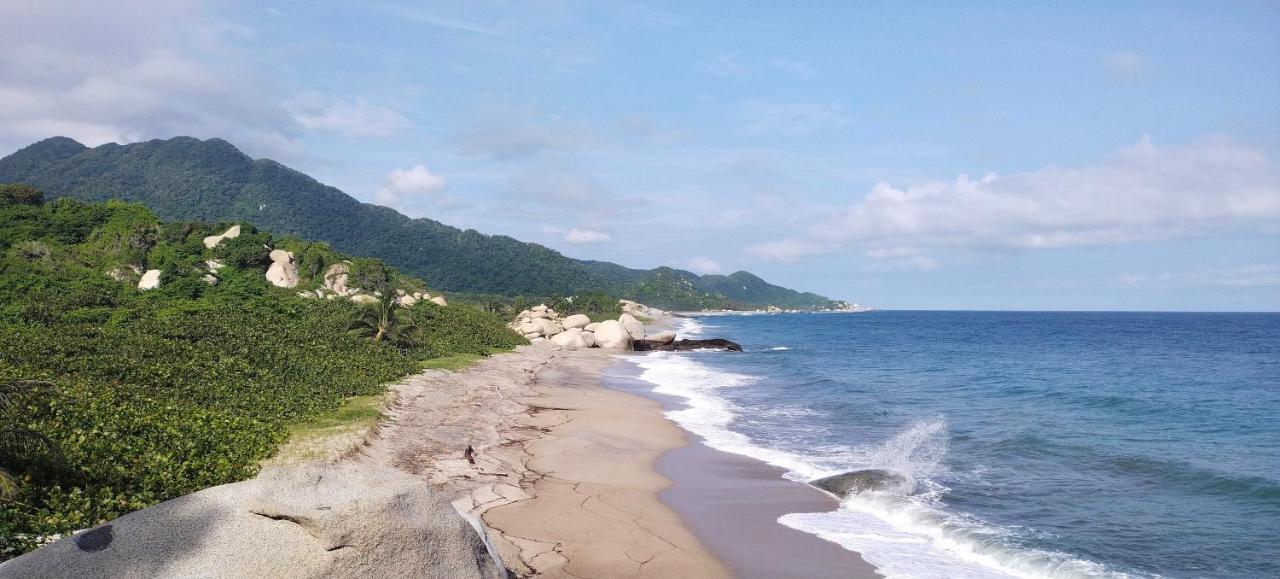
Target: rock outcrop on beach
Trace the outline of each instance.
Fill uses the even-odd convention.
[[[682,351],[705,350],[743,351],[740,345],[729,340],[716,338],[716,339],[674,340],[670,341],[648,340],[638,340],[632,343],[633,351]]]
[[[481,534],[444,498],[419,479],[395,468],[349,463],[269,470],[252,480],[210,488],[126,515],[0,565],[0,577],[407,577],[504,578],[505,570],[493,559]]]
[[[622,312],[618,319],[591,323],[588,316],[581,314],[565,316],[543,304],[521,311],[508,326],[532,342],[547,341],[570,350],[592,347],[624,351],[686,351],[706,349],[742,351],[740,344],[723,339],[677,340],[677,332],[667,330],[648,335],[644,324],[638,316],[666,316],[666,312],[628,300],[619,300]]]
[[[865,492],[904,492],[909,491],[910,480],[900,474],[888,470],[878,469],[864,469],[823,478],[812,481],[809,484],[843,498]]]
[[[631,336],[620,322],[616,320],[606,320],[598,325],[595,332],[598,345],[603,348],[619,350],[630,350],[633,342]]]

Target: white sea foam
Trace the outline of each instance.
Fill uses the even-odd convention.
[[[788,479],[803,481],[864,468],[880,468],[896,471],[908,479],[909,494],[865,493],[845,500],[834,512],[785,514],[779,523],[818,536],[860,553],[889,578],[1068,577],[1122,577],[1097,564],[1058,553],[1017,547],[1013,543],[1014,533],[941,507],[941,498],[947,489],[932,478],[945,472],[948,434],[946,421],[940,417],[911,424],[885,443],[862,448],[836,447],[798,451],[767,446],[729,428],[742,410],[719,392],[751,384],[757,379],[747,375],[714,370],[686,354],[659,352],[631,360],[643,370],[639,378],[654,385],[653,392],[681,398],[688,407],[667,412],[667,416],[718,450],[752,457],[786,470]],[[699,331],[687,321],[681,333]]]
[[[688,317],[681,320],[680,327],[677,328],[677,339],[683,339],[698,338],[704,334],[706,327],[698,318]]]
[[[790,350],[790,348],[786,346],[776,346],[769,349],[772,351],[786,351]]]

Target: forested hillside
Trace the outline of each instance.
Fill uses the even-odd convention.
[[[323,287],[326,270],[339,263],[350,271],[351,284],[389,296],[428,289],[422,280],[402,275],[377,260],[339,255],[324,243],[271,235],[244,224],[239,235],[209,247],[203,239],[227,231],[231,223],[163,222],[142,205],[121,202],[89,203],[67,198],[45,203],[36,189],[0,185],[0,561],[30,549],[43,537],[69,532],[199,489],[250,477],[286,436],[286,426],[334,409],[350,396],[380,394],[385,383],[418,370],[427,359],[463,353],[482,354],[524,343],[498,316],[456,303],[445,307],[424,300],[405,308],[378,302],[361,305],[349,299],[305,299],[298,294]],[[289,289],[272,286],[263,274],[272,262],[271,248],[297,256],[297,286]],[[139,290],[142,272],[157,272],[158,288]]]
[[[834,305],[827,298],[772,285],[744,271],[728,276],[702,276],[674,269],[637,270],[605,262],[589,262],[573,259],[540,245],[453,227],[428,219],[411,219],[387,207],[364,203],[271,160],[253,160],[223,140],[182,137],[124,145],[108,144],[90,149],[71,139],[57,137],[41,141],[0,160],[0,182],[27,183],[52,193],[90,201],[117,199],[142,203],[166,220],[244,221],[278,234],[326,241],[339,251],[380,258],[396,267],[427,280],[440,289],[465,293],[539,297],[600,291],[670,309],[719,307],[752,308],[774,305],[786,308],[825,308]]]

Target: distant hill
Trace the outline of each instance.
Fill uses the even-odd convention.
[[[665,308],[755,308],[769,305],[806,309],[831,307],[834,302],[824,297],[773,285],[747,272],[703,276],[666,267],[642,271],[607,262],[575,260],[547,247],[502,236],[463,230],[426,218],[412,219],[386,207],[363,203],[304,174],[267,159],[254,160],[221,139],[198,140],[186,136],[124,145],[110,144],[90,148],[63,136],[35,143],[0,160],[0,183],[24,183],[43,189],[50,197],[67,196],[89,201],[115,199],[143,203],[165,220],[245,221],[277,234],[327,241],[338,251],[381,258],[391,265],[427,280],[434,288],[465,293],[538,296],[571,295],[597,290]]]

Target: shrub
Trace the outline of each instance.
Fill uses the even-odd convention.
[[[0,186],[0,199],[5,203],[11,204],[32,205],[39,205],[43,204],[43,192],[33,187],[22,184],[5,184]]]

